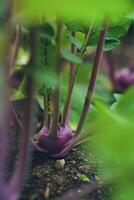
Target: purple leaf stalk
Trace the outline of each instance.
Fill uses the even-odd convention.
[[[5,179],[6,170],[8,155],[10,152],[10,143],[9,138],[11,117],[18,122],[19,122],[18,118],[14,109],[12,105],[9,100],[8,80],[10,71],[15,63],[15,60],[17,56],[18,44],[16,46],[12,54],[8,53],[12,51],[11,44],[11,40],[13,35],[12,28],[13,30],[12,23],[12,0],[8,1],[4,1],[6,10],[5,15],[5,25],[2,27],[4,32],[4,44],[0,45],[5,47],[1,56],[0,65],[1,65],[0,70],[1,77],[0,96],[0,103],[1,101],[0,110],[0,200],[17,200],[21,191],[25,176],[26,162],[27,161],[29,145],[32,128],[31,124],[31,120],[33,104],[33,80],[32,73],[28,73],[28,77],[29,83],[27,86],[27,97],[26,102],[24,108],[24,119],[23,128],[20,122],[19,124],[22,128],[22,136],[21,145],[18,154],[18,161],[16,167],[13,172],[11,177],[7,182]],[[32,70],[35,64],[36,46],[36,37],[35,30],[31,27],[30,38],[31,58],[29,64],[29,70]],[[12,55],[10,58],[9,54]]]

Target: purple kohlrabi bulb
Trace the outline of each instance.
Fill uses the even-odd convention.
[[[41,150],[49,154],[50,155],[54,155],[59,153],[68,145],[69,145],[72,140],[74,136],[74,135],[71,129],[67,126],[64,127],[64,126],[59,125],[58,130],[57,137],[54,139],[53,140],[50,136],[49,138],[50,129],[49,131],[46,127],[42,126],[44,127],[39,131],[38,136],[38,140],[36,144]]]
[[[128,87],[134,84],[134,67],[125,67],[125,68],[118,70],[117,70],[115,75],[116,81],[116,92],[121,92],[125,91]]]

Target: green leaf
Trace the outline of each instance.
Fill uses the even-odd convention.
[[[120,114],[113,111],[100,102],[96,102],[96,107],[98,115],[94,122],[95,125],[94,130],[94,134],[97,134],[96,135],[93,139],[93,145],[94,151],[103,164],[101,174],[106,181],[107,179],[111,180],[117,177],[122,176],[126,177],[126,170],[128,170],[132,167],[133,169],[134,165],[134,157],[133,155],[134,147],[133,143],[134,139],[134,127],[133,122],[126,118]]]
[[[90,181],[89,177],[84,174],[78,172],[77,175],[77,176],[81,181],[86,182],[90,182]]]
[[[79,57],[72,53],[64,49],[62,49],[61,52],[63,58],[65,58],[65,59],[78,64],[82,63],[82,61]]]
[[[122,95],[117,93],[116,93],[112,96],[115,98],[115,102],[112,104],[111,108],[112,110],[116,110],[116,107]]]
[[[123,116],[127,118],[129,118],[129,120],[133,120],[134,118],[134,102],[133,104],[134,100],[134,87],[129,88],[122,96],[121,95],[117,102],[115,107],[115,111],[119,113]]]
[[[74,37],[70,35],[67,36],[67,37],[70,42],[71,43],[75,45],[78,50],[80,50],[82,48],[82,44],[79,40]]]
[[[56,67],[56,49],[54,45],[52,44],[51,40],[43,36],[39,37],[38,46],[38,52],[36,60],[36,67],[34,71],[34,75],[36,83],[36,90],[38,90],[42,89],[42,86],[51,87],[55,87],[57,83],[57,79],[55,71]]]
[[[132,12],[128,14],[127,17],[129,19],[134,20],[134,12]]]
[[[22,93],[20,90],[12,89],[10,95],[10,99],[11,101],[15,101],[22,100],[26,98],[26,94]]]
[[[72,20],[74,21],[65,22],[65,24],[67,28],[68,31],[72,32],[76,32],[76,31],[84,33],[89,29],[90,23],[91,22],[87,23],[88,22],[85,23],[79,20]]]
[[[27,94],[26,94],[28,82],[27,74],[26,74],[20,84],[18,89],[15,89],[11,90],[10,100],[11,99],[13,101],[21,100],[26,98]]]
[[[129,19],[128,21],[126,17],[122,22],[122,20],[118,23],[120,24],[114,24],[110,26],[107,33],[107,37],[112,38],[119,38],[125,35],[127,32],[130,26],[131,22]]]
[[[53,71],[49,70],[45,72],[44,72],[41,70],[35,70],[34,75],[35,80],[36,84],[36,90],[40,90],[44,84],[47,88],[48,87],[52,88],[55,87],[57,84],[57,77],[55,73]]]
[[[110,38],[106,37],[104,49],[104,51],[109,51],[119,46],[120,44],[120,40],[114,38]]]
[[[41,95],[36,95],[36,99],[39,104],[40,107],[43,111],[44,109],[44,97]]]
[[[114,24],[109,26],[108,31],[106,35],[105,45],[104,50],[107,51],[112,49],[116,47],[120,44],[120,40],[119,39],[126,34],[130,25],[130,21],[125,19],[124,21],[119,23],[120,24]],[[91,46],[96,46],[98,44],[99,36],[101,28],[99,27],[95,30],[93,30],[89,39],[88,45]]]
[[[55,35],[53,27],[48,23],[44,23],[46,24],[38,25],[38,30],[41,35],[47,37],[49,39],[50,39],[54,38],[54,34]]]

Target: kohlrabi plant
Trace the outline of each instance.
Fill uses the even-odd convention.
[[[69,124],[69,117],[71,106],[71,97],[72,95],[76,77],[79,71],[80,65],[89,42],[89,39],[93,28],[93,24],[89,25],[88,31],[85,35],[85,39],[82,45],[77,49],[78,44],[74,31],[69,37],[76,43],[76,47],[73,42],[71,45],[71,53],[67,50],[63,49],[61,41],[62,41],[63,24],[60,20],[56,22],[56,34],[52,40],[49,34],[49,38],[46,32],[53,32],[51,26],[47,24],[42,24],[41,27],[37,28],[38,40],[38,44],[37,48],[39,53],[36,58],[37,58],[36,63],[39,68],[39,73],[48,73],[53,74],[54,82],[52,87],[51,80],[43,82],[45,84],[37,84],[37,92],[43,96],[44,100],[44,121],[43,126],[39,132],[37,137],[37,141],[34,141],[31,139],[32,144],[39,150],[44,152],[53,157],[58,158],[64,157],[71,149],[82,141],[86,139],[87,135],[86,133],[82,133],[85,120],[86,119],[91,102],[91,100],[95,86],[97,76],[100,66],[105,40],[106,33],[108,28],[108,22],[107,18],[105,18],[99,31],[98,42],[94,62],[93,67],[86,94],[83,107],[78,124],[76,130],[72,130]],[[63,66],[61,58],[68,59],[70,60],[69,76],[67,96],[63,108],[63,112],[60,108],[60,99],[61,77],[63,73]],[[38,74],[38,69],[34,71]],[[26,85],[22,81],[23,87]],[[54,61],[51,65],[52,58]],[[77,63],[74,67],[74,62]],[[28,79],[25,76],[24,79]],[[22,90],[22,84],[21,87]]]
[[[22,188],[29,151],[29,147],[32,146],[38,150],[43,152],[54,158],[62,158],[67,155],[72,148],[87,139],[89,131],[85,129],[84,125],[88,115],[91,105],[103,54],[104,51],[108,51],[116,47],[120,44],[120,37],[125,34],[131,22],[125,19],[126,14],[131,10],[132,0],[114,0],[110,3],[105,0],[101,1],[97,0],[93,1],[86,0],[82,1],[78,0],[68,2],[64,2],[60,0],[53,1],[39,0],[38,2],[34,0],[22,0],[18,1],[14,0],[2,0],[0,3],[0,42],[0,103],[0,200],[16,200]],[[7,161],[10,154],[10,123],[11,121],[21,129],[21,137],[18,154],[18,161],[13,172],[7,181],[5,178]],[[93,65],[89,64],[88,77],[86,84],[86,91],[84,94],[79,91],[79,96],[76,102],[72,101],[76,81],[86,52],[87,56],[91,49],[95,51]],[[34,102],[38,100],[39,95],[42,97],[44,105],[42,106],[44,114],[44,122],[37,134],[37,139],[34,141],[32,133],[36,130],[32,130],[37,126],[33,124]],[[80,105],[81,109],[78,118],[77,125],[73,129],[70,123],[72,106],[78,102],[80,97],[82,101]],[[22,110],[22,117],[19,118],[15,110],[13,101],[24,99],[24,107]],[[66,89],[67,92],[63,94],[62,88]],[[69,67],[65,63],[69,61]],[[63,80],[64,76],[67,81]]]

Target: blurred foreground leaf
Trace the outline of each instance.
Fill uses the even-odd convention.
[[[35,19],[41,19],[42,15],[45,18],[47,16],[52,18],[56,16],[69,19],[78,18],[83,21],[85,21],[89,20],[95,17],[99,22],[104,16],[108,16],[113,20],[117,20],[120,16],[124,16],[124,13],[127,13],[132,10],[133,1],[129,0],[114,0],[110,1],[104,0],[93,0],[95,1],[87,0],[75,0],[71,1],[71,0],[67,1],[57,0],[38,0],[38,2],[35,0],[15,0],[15,8],[17,15],[17,17],[27,21]]]
[[[100,174],[105,181],[116,182],[119,186],[117,192],[113,198],[113,199],[126,200],[132,200],[134,197],[133,186],[134,174],[133,176],[134,160],[134,125],[133,121],[134,109],[133,105],[134,93],[134,87],[132,87],[123,95],[119,96],[118,100],[113,109],[107,106],[103,103],[99,101],[95,102],[97,112],[97,116],[94,120],[94,125],[95,123],[94,130],[95,136],[92,141],[94,152],[98,159],[99,163],[101,163],[101,169]]]

